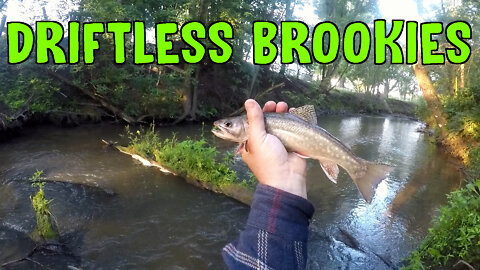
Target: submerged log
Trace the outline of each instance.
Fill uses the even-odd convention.
[[[166,174],[170,174],[181,177],[188,183],[201,188],[209,190],[215,193],[222,194],[226,196],[248,205],[252,204],[253,196],[253,190],[238,183],[219,185],[203,181],[190,177],[185,174],[178,172],[167,166],[158,162],[151,160],[139,155],[126,147],[119,146],[112,144],[107,143],[109,142],[104,142],[113,147],[122,153],[126,154],[139,161],[145,166],[158,168],[162,172]]]

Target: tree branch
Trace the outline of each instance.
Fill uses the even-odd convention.
[[[115,106],[106,101],[106,99],[100,95],[94,92],[77,85],[68,79],[57,73],[49,70],[47,70],[47,72],[50,76],[54,77],[64,83],[79,90],[84,94],[88,96],[99,103],[106,109],[114,114],[120,117],[126,122],[130,124],[132,124],[136,123],[135,119],[134,119]]]
[[[1,2],[0,3],[0,10],[2,10],[4,6],[5,6],[8,1],[9,0],[5,0]]]
[[[262,97],[275,89],[285,86],[285,83],[283,82],[275,85],[274,85],[260,93],[261,94],[256,95],[253,99],[258,99]],[[243,106],[242,107],[231,113],[229,116],[232,116],[237,115],[241,113],[245,110]]]

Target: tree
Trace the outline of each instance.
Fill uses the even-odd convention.
[[[331,21],[335,23],[340,30],[340,44],[342,44],[342,32],[349,23],[355,21],[367,21],[373,18],[378,13],[376,1],[370,0],[342,0],[338,1],[334,0],[315,0],[316,12],[321,22],[322,21]],[[332,89],[331,82],[332,78],[337,77],[341,79],[346,71],[351,66],[347,63],[343,63],[342,57],[338,57],[332,64],[314,64],[319,82],[319,90],[322,92],[327,93]],[[327,41],[325,45],[327,49],[329,45]],[[339,55],[342,55],[342,51],[340,47]]]
[[[413,66],[414,73],[424,98],[432,116],[428,120],[429,124],[436,129],[439,139],[451,153],[460,158],[468,160],[467,147],[461,136],[448,136],[447,125],[447,114],[446,114],[442,103],[436,88],[426,67],[422,63],[422,56],[419,50],[418,57],[418,63]],[[423,14],[423,0],[417,0],[418,12],[421,17]]]

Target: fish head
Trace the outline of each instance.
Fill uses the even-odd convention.
[[[212,129],[212,133],[216,136],[225,140],[241,143],[245,142],[248,138],[247,133],[248,126],[247,121],[245,116],[237,116],[239,117],[234,117],[218,120],[213,123],[214,127]]]

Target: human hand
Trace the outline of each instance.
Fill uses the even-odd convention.
[[[249,124],[248,131],[248,140],[244,148],[241,150],[242,158],[256,177],[259,183],[277,188],[282,190],[302,197],[307,199],[306,184],[306,160],[293,153],[288,153],[280,140],[276,136],[266,133],[263,112],[272,112],[283,113],[287,112],[288,108],[287,104],[283,102],[276,103],[272,101],[267,102],[264,106],[263,111],[255,100],[250,99],[245,102],[245,107]]]

